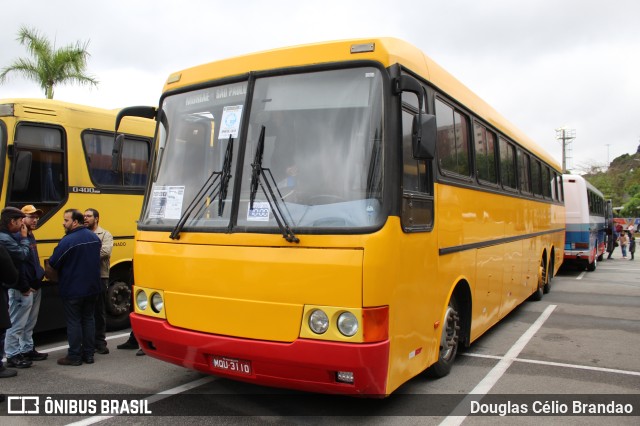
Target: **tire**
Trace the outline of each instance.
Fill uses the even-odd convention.
[[[553,256],[550,261],[550,265],[548,269],[547,270],[547,276],[546,283],[543,287],[543,292],[544,294],[548,294],[550,292],[551,288],[551,282],[553,278],[554,264]]]
[[[596,270],[597,264],[597,258],[594,258],[594,261],[591,263],[587,264],[586,270],[590,272],[592,272]]]
[[[131,287],[127,280],[131,274],[117,272],[111,277],[106,299],[107,330],[111,331],[124,329],[130,326],[129,317],[132,306],[131,307],[132,296]]]
[[[451,370],[458,350],[460,335],[460,319],[456,299],[452,296],[445,313],[439,349],[439,354],[438,361],[430,367],[427,371],[430,376],[438,378],[448,375]]]
[[[530,295],[529,300],[534,301],[541,301],[544,293],[544,289],[547,278],[547,272],[545,264],[544,259],[542,259],[540,264],[538,278],[537,288],[535,292]]]

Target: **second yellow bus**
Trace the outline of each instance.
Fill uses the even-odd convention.
[[[382,38],[321,43],[262,52],[193,67],[169,76],[158,107],[129,112],[156,117],[158,151],[137,232],[134,260],[136,312],[130,317],[135,334],[147,355],[207,373],[259,384],[319,392],[374,396],[386,396],[410,379],[426,370],[436,376],[448,374],[459,347],[469,345],[527,298],[540,299],[563,260],[564,220],[561,172],[557,162],[418,49],[398,39]]]

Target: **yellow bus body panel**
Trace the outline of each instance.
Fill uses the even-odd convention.
[[[362,250],[354,249],[263,247],[208,245],[189,243],[168,244],[147,242],[141,234],[137,242],[136,259],[136,282],[146,287],[163,289],[167,321],[174,326],[209,333],[275,341],[291,342],[298,337],[304,304],[358,307],[362,306]],[[163,267],[145,267],[152,264]]]

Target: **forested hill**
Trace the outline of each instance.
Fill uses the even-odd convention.
[[[592,171],[582,176],[586,179],[603,193],[606,199],[612,199],[613,207],[623,207],[619,214],[622,217],[636,217],[640,216],[640,153],[633,154],[625,154],[614,159],[606,171]]]

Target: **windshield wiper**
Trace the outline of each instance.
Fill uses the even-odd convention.
[[[224,161],[221,178],[221,186],[220,190],[218,212],[218,216],[222,216],[227,195],[227,192],[230,179],[232,177],[231,173],[231,167],[233,152],[233,139],[230,135],[229,138],[225,154]]]
[[[216,197],[220,196],[218,214],[222,216],[224,205],[223,199],[226,197],[227,189],[230,177],[231,163],[233,148],[233,139],[230,135],[223,163],[223,171],[213,171],[201,187],[189,205],[185,210],[170,235],[170,239],[179,239],[179,235],[186,222],[193,212],[196,207],[205,196],[209,196],[210,202],[214,201]],[[200,211],[207,206],[203,206],[199,211]]]
[[[264,124],[261,128],[260,134],[253,163],[251,164],[252,168],[252,173],[250,185],[250,204],[249,208],[253,211],[253,206],[258,187],[259,185],[262,190],[285,240],[289,242],[298,243],[300,238],[296,237],[282,211],[280,202],[281,200],[286,210],[286,205],[280,192],[273,176],[269,168],[264,168],[262,164],[264,148],[265,132]],[[287,214],[291,220],[291,215],[287,208]],[[277,190],[278,196],[277,198],[273,188]]]

